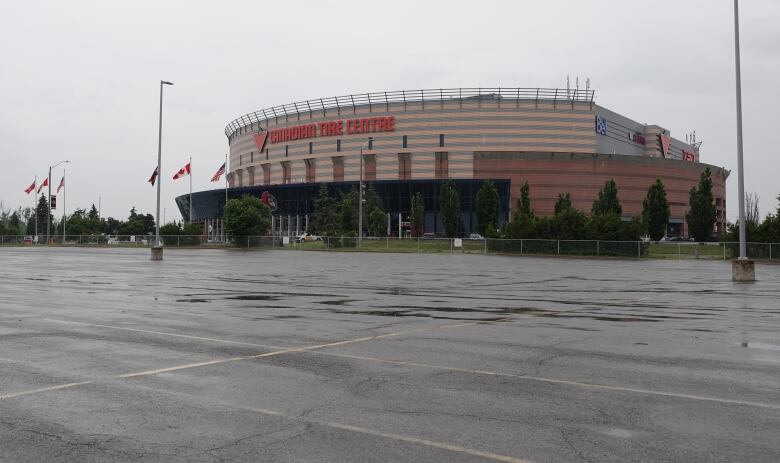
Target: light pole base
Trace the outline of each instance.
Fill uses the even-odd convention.
[[[159,261],[163,260],[163,247],[161,246],[155,246],[151,248],[151,260],[154,261]]]
[[[732,282],[751,282],[755,281],[755,268],[754,261],[749,259],[732,259]]]

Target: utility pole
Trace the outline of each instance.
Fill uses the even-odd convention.
[[[156,214],[155,221],[156,229],[155,244],[152,249],[152,260],[162,260],[163,256],[163,247],[160,238],[160,199],[162,178],[161,161],[162,118],[163,90],[164,85],[173,85],[173,83],[161,80],[160,83],[160,95],[159,116],[158,139],[158,157],[157,172],[158,176],[157,183]]]
[[[738,0],[734,0],[735,59],[736,81],[737,150],[738,162],[738,194],[739,216],[739,258],[733,261],[732,266],[732,281],[755,281],[755,271],[754,262],[747,257],[746,240],[745,211],[744,172],[743,153],[742,116],[741,75],[739,32]]]

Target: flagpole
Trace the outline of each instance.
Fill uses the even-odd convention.
[[[224,222],[225,210],[227,205],[228,199],[228,176],[227,178],[228,170],[228,155],[226,152],[225,159],[225,170],[224,174],[225,182],[225,206],[223,209],[222,230],[222,234],[225,238],[226,242],[226,235],[224,227]]]
[[[37,205],[37,173],[35,176],[36,194],[34,194],[34,200],[35,222],[35,238],[34,242],[37,243],[38,237],[38,226]]]
[[[65,212],[66,206],[66,201],[65,203],[66,198],[65,183],[64,185],[65,179],[65,175],[66,171],[67,170],[63,169],[63,177],[62,181],[63,189],[63,218],[62,222],[63,234],[63,238],[62,242],[63,246],[65,244],[66,234],[66,210]]]
[[[189,178],[190,182],[189,203],[189,222],[191,223],[193,222],[192,217],[192,166],[191,168],[192,157],[190,156],[189,166],[190,166]]]

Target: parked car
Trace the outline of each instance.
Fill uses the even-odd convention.
[[[308,234],[305,232],[295,237],[294,242],[297,243],[303,243],[308,240],[307,239]]]
[[[426,233],[424,233],[422,237],[424,239],[435,239],[435,234],[430,232]]]
[[[469,236],[469,240],[483,240],[485,239],[481,234],[477,233],[471,233]]]
[[[25,236],[23,240],[24,244],[33,244],[33,237],[31,236]]]

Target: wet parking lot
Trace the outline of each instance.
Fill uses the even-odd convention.
[[[147,249],[0,249],[0,461],[199,461],[336,462],[443,461],[467,462],[780,461],[780,265],[758,265],[756,284],[731,284],[729,262],[533,258],[451,254],[399,254],[210,250],[167,250],[165,262],[150,262]]]

